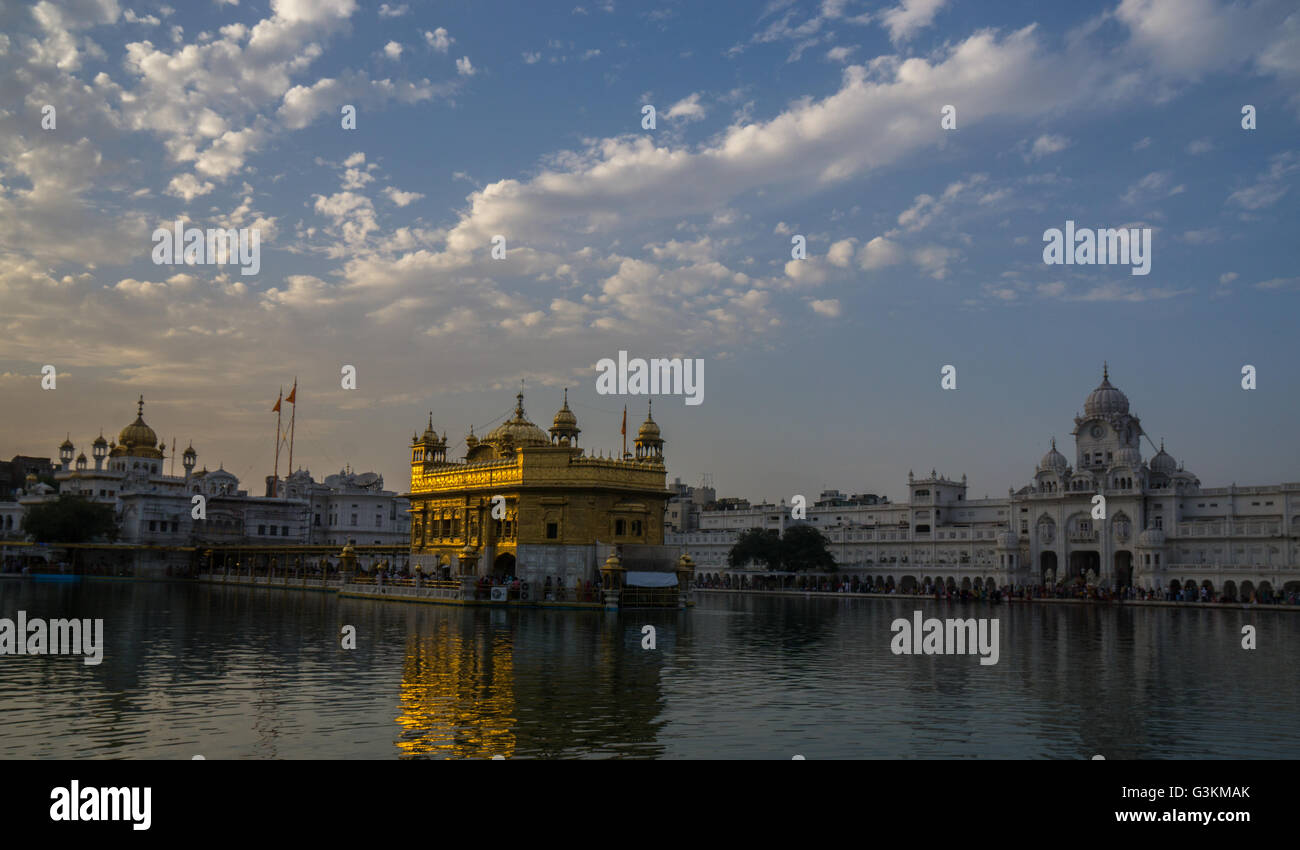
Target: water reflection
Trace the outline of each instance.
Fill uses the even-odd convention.
[[[0,657],[0,757],[13,758],[492,758],[780,758],[1086,758],[1300,757],[1300,616],[1278,612],[1194,609],[1173,610],[1062,605],[965,605],[906,600],[860,600],[705,596],[692,612],[605,613],[468,609],[336,599],[330,594],[162,584],[88,583],[78,587],[0,580],[0,616],[105,618],[105,661],[88,667],[78,657]],[[891,621],[919,608],[926,617],[987,616],[1000,619],[1000,662],[982,667],[975,656],[894,656],[889,650]],[[1258,627],[1259,650],[1242,650],[1239,635],[1245,623]],[[342,649],[339,635],[344,625],[356,627],[356,649]],[[642,626],[656,626],[656,649],[642,649]]]

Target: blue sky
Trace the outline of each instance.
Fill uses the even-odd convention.
[[[509,411],[522,378],[529,417],[546,428],[567,385],[588,448],[618,450],[622,404],[639,423],[646,399],[596,395],[594,363],[626,349],[634,356],[704,358],[705,403],[657,402],[671,474],[693,483],[709,471],[723,493],[775,499],[831,487],[903,497],[907,469],[969,475],[972,498],[1026,483],[1053,435],[1066,449],[1073,418],[1106,362],[1149,432],[1209,486],[1300,480],[1295,438],[1296,181],[1300,176],[1300,14],[1291,3],[1145,0],[1090,4],[944,2],[588,3],[124,2],[45,2],[4,8],[0,52],[0,454],[52,454],[66,431],[80,447],[129,423],[142,392],[149,424],[255,484],[271,468],[274,395],[298,375],[302,402],[295,459],[322,475],[350,462],[405,487],[407,442],[428,416],[457,443],[472,423],[480,433]],[[263,245],[258,275],[223,266],[155,266],[150,233],[180,217],[196,227],[258,227]],[[1070,219],[1082,227],[1151,228],[1151,274],[1131,275],[1127,266],[1045,266],[1042,233]],[[58,390],[40,390],[40,367],[58,366]],[[357,366],[357,390],[340,388],[341,365]],[[944,364],[958,367],[956,391],[939,389]],[[1240,389],[1242,365],[1257,366],[1258,389]],[[357,129],[340,127],[341,105],[357,107]],[[794,234],[807,238],[807,260],[790,259]],[[1242,104],[1256,107],[1257,130],[1241,128]],[[506,236],[507,259],[489,257],[494,234]],[[943,105],[956,107],[956,130],[939,127]],[[655,130],[640,126],[645,103],[658,110]],[[57,107],[57,127],[41,129],[44,105]]]

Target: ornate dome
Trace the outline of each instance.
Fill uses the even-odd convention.
[[[137,418],[134,422],[122,429],[119,435],[118,444],[129,448],[153,448],[157,445],[158,439],[155,431],[145,423],[142,417],[143,399],[141,395],[138,404],[138,413]]]
[[[1042,457],[1039,466],[1045,470],[1053,470],[1059,472],[1065,471],[1068,467],[1068,462],[1064,455],[1059,452],[1056,448],[1055,439],[1052,438],[1050,451]]]
[[[1108,367],[1104,366],[1103,381],[1088,397],[1084,407],[1086,416],[1108,416],[1116,414],[1127,414],[1129,410],[1129,400],[1123,392],[1111,385],[1108,379]]]
[[[554,416],[552,431],[574,429],[577,425],[576,415],[570,409],[567,402],[567,387],[564,392],[564,400],[562,408]]]
[[[71,441],[69,436],[59,447],[60,450],[67,450],[71,451],[75,448],[73,443]]]
[[[545,432],[526,418],[522,406],[523,395],[521,391],[517,396],[517,405],[512,419],[503,423],[489,433],[483,440],[498,447],[549,446],[550,439]]]
[[[648,409],[647,419],[643,422],[638,431],[636,439],[639,441],[656,441],[661,439],[661,431],[657,423],[653,420],[651,411]]]
[[[1139,450],[1132,447],[1123,447],[1116,453],[1115,464],[1123,466],[1127,466],[1135,468],[1142,464],[1142,458]]]
[[[101,432],[100,435],[93,441],[92,446],[107,446],[108,443],[103,436]]]
[[[1152,472],[1164,475],[1171,475],[1177,471],[1178,466],[1174,458],[1165,451],[1163,440],[1162,440],[1159,452],[1151,458],[1148,465]]]

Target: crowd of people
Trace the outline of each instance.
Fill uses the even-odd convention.
[[[998,587],[983,583],[967,588],[927,581],[921,586],[904,589],[882,580],[855,576],[764,576],[703,574],[696,577],[694,586],[703,589],[723,589],[747,591],[791,591],[885,595],[900,594],[920,595],[948,601],[1071,599],[1105,601],[1142,601],[1300,605],[1300,591],[1279,592],[1270,588],[1254,589],[1229,596],[1205,586],[1198,588],[1159,588],[1128,586],[1121,588],[1087,585],[1080,581],[1047,585],[1019,585]]]

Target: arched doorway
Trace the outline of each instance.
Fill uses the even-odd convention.
[[[1049,569],[1055,578],[1061,578],[1057,565],[1057,556],[1055,552],[1049,551],[1044,551],[1040,557],[1040,578],[1043,584],[1048,584],[1047,577]]]
[[[506,552],[502,552],[495,560],[493,564],[493,576],[513,576],[516,564],[516,559],[513,553]]]
[[[1082,580],[1088,570],[1093,570],[1100,576],[1100,554],[1095,551],[1076,551],[1070,553],[1069,570],[1069,578]]]
[[[1115,584],[1121,588],[1130,586],[1132,584],[1133,562],[1133,556],[1131,552],[1127,551],[1117,551],[1114,557],[1114,570]]]
[[[1237,588],[1235,582],[1230,580],[1224,582],[1222,595],[1224,600],[1237,601]]]

